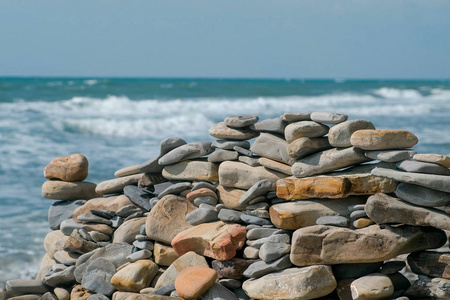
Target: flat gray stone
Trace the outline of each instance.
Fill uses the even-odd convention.
[[[246,243],[249,246],[259,249],[263,244],[267,242],[282,243],[290,244],[290,238],[289,234],[285,233],[280,234],[276,233],[266,237],[255,240],[247,240]]]
[[[141,209],[133,205],[127,205],[119,209],[116,213],[118,217],[122,218],[126,218],[131,215],[139,211],[141,211]]]
[[[176,148],[186,144],[186,143],[183,139],[176,137],[171,137],[165,139],[161,141],[160,146],[160,154],[144,163],[139,166],[140,171],[144,173],[160,173],[163,168],[164,167],[158,164],[158,160],[164,155]]]
[[[250,144],[248,141],[234,140],[217,140],[212,143],[212,147],[218,148],[226,150],[232,150],[234,146],[238,146],[243,148],[248,149],[250,148]]]
[[[346,121],[348,118],[348,116],[344,114],[337,113],[331,112],[312,112],[310,116],[311,120],[322,123],[329,124],[337,124]]]
[[[284,132],[286,139],[288,143],[292,143],[295,140],[304,137],[310,138],[314,138],[321,137],[327,134],[329,130],[329,127],[320,123],[312,121],[302,121],[293,123],[287,125]]]
[[[450,193],[443,192],[412,184],[404,183],[400,183],[397,187],[395,192],[396,196],[403,200],[416,205],[428,207],[436,207],[445,206],[450,204]]]
[[[219,149],[214,152],[208,157],[208,161],[214,163],[219,163],[225,161],[230,161],[237,160],[239,155],[240,154],[236,151],[234,151]]]
[[[193,191],[203,188],[207,188],[215,192],[216,192],[217,189],[215,185],[211,184],[212,183],[202,181],[194,185],[194,187],[190,190]]]
[[[210,289],[204,294],[201,296],[201,300],[239,300],[237,296],[232,292],[225,287],[218,283],[214,283]]]
[[[269,220],[262,218],[246,214],[242,214],[241,216],[241,220],[245,223],[249,224],[264,225],[269,225],[273,224]]]
[[[240,207],[241,206],[248,204],[251,200],[255,198],[260,196],[264,196],[269,191],[273,190],[273,184],[272,180],[264,179],[257,182],[249,189],[242,195],[238,203]]]
[[[199,208],[186,215],[186,219],[190,225],[196,226],[197,225],[204,223],[214,222],[219,220],[217,211],[209,209]]]
[[[149,202],[149,199],[153,197],[153,194],[148,193],[147,191],[139,187],[133,185],[129,185],[123,188],[123,190],[126,197],[127,196],[130,200],[132,202],[138,207],[145,210],[145,211],[149,211],[151,208],[151,206]]]
[[[255,141],[251,147],[251,151],[261,156],[280,162],[291,165],[295,162],[295,159],[288,155],[287,150],[288,145],[289,145],[287,141],[275,135],[267,133],[262,133]]]
[[[116,216],[116,212],[111,210],[103,209],[94,209],[90,210],[90,212],[95,215],[106,219],[110,219]]]
[[[209,130],[209,134],[215,138],[219,139],[240,140],[246,140],[251,139],[258,136],[259,132],[251,129],[252,125],[248,127],[240,128],[233,128],[226,126],[224,122],[220,122],[215,125]]]
[[[251,210],[247,209],[246,212],[247,215],[254,216],[260,218],[266,219],[270,219],[270,215],[268,210],[262,209],[257,209]],[[269,225],[267,224],[262,224],[265,225]]]
[[[405,172],[420,173],[432,174],[439,175],[450,175],[450,169],[447,168],[437,164],[425,162],[416,161],[412,160],[406,160],[399,162],[396,164],[398,169],[405,171]]]
[[[65,235],[68,236],[70,236],[73,230],[82,228],[82,224],[75,221],[71,218],[72,219],[67,219],[61,222],[60,227],[61,232]]]
[[[254,167],[261,166],[260,162],[259,164],[259,160],[260,159],[251,157],[245,156],[239,156],[238,159],[238,161],[242,162],[250,166]]]
[[[224,278],[219,280],[219,284],[220,284],[225,287],[229,289],[236,289],[242,286],[240,285],[242,284],[240,280],[227,278]]]
[[[5,289],[8,295],[13,296],[17,296],[31,294],[38,294],[42,295],[49,291],[47,287],[39,280],[23,279],[15,279],[6,281]]]
[[[416,154],[416,151],[408,149],[404,149],[402,150],[387,150],[371,151],[367,151],[363,154],[367,157],[375,160],[379,160],[385,162],[397,162],[410,159],[412,157]]]
[[[329,225],[341,227],[349,227],[350,223],[350,219],[347,218],[342,216],[322,216],[317,219],[316,222],[317,225]]]
[[[248,267],[243,274],[245,277],[252,278],[258,278],[263,276],[267,274],[283,270],[288,268],[292,266],[288,253],[282,257],[274,261],[268,263],[264,261],[255,262]]]
[[[81,282],[83,288],[87,289],[94,292],[109,296],[114,292],[115,288],[110,282],[112,277],[116,271],[116,267],[108,260],[104,258],[100,257],[92,261],[86,269]]]
[[[95,295],[91,295],[86,299],[89,300],[108,300],[110,299],[106,296],[102,294],[93,294]]]
[[[45,284],[49,286],[54,287],[62,286],[75,283],[75,275],[74,277],[75,266],[72,266],[56,271],[51,271],[45,275],[45,276],[42,281]]]
[[[267,132],[271,133],[284,134],[284,130],[287,124],[287,122],[283,121],[281,117],[277,118],[264,120],[260,122],[254,124],[250,126],[251,129],[260,132]]]
[[[110,225],[113,223],[108,219],[106,219],[95,215],[89,212],[85,213],[84,213],[78,216],[77,219],[83,223],[98,223],[103,224]]]
[[[314,154],[298,161],[292,165],[292,172],[295,177],[302,178],[333,171],[342,168],[369,161],[370,159],[364,156],[363,151],[353,147],[348,148],[341,148],[337,149],[335,148]]]
[[[310,115],[312,114],[308,113],[304,113],[298,112],[300,113],[284,113],[281,117],[282,120],[290,123],[293,122],[303,121],[307,121],[311,120]]]
[[[450,176],[439,175],[416,173],[412,173],[381,168],[376,168],[371,171],[372,175],[390,178],[398,181],[418,185],[432,189],[444,192],[450,193]]]
[[[274,234],[286,233],[284,230],[276,228],[268,228],[258,227],[249,229],[249,226],[247,226],[247,239],[250,240],[255,240],[263,238],[268,237]]]
[[[246,156],[252,157],[254,155],[252,151],[249,150],[238,146],[234,146],[233,149],[234,150],[240,154]]]
[[[354,204],[356,205],[352,205],[348,206],[348,208],[349,212],[353,212],[359,210],[364,210],[365,206],[365,204]]]
[[[350,141],[351,135],[356,131],[366,129],[375,129],[375,126],[371,122],[363,120],[348,120],[350,121],[345,121],[336,125],[331,127],[328,133],[328,139],[330,144],[334,147],[351,147],[352,145]]]
[[[352,212],[351,211],[350,218],[352,219],[367,218],[367,215],[365,211],[363,210],[356,210]],[[324,223],[323,225],[325,225]]]
[[[180,146],[172,150],[166,154],[161,157],[157,162],[162,166],[178,163],[178,162],[202,157],[211,153],[216,149],[212,147],[210,142],[194,142],[196,143],[191,143]]]
[[[259,120],[259,117],[254,115],[245,115],[241,116],[232,116],[225,118],[224,123],[229,127],[235,128],[239,128],[246,127],[255,123]]]
[[[192,184],[189,182],[179,182],[181,183],[176,183],[171,185],[165,189],[165,190],[158,194],[158,198],[161,198],[167,195],[171,194],[175,195],[179,195],[182,191],[193,188],[192,187]]]
[[[240,217],[243,213],[242,212],[230,209],[221,209],[219,213],[218,212],[218,217],[221,221],[226,222],[240,223],[241,221]]]
[[[202,204],[216,205],[217,203],[217,199],[212,196],[200,196],[195,198],[194,203],[196,206],[200,206]]]
[[[151,241],[145,240],[137,240],[133,242],[133,246],[142,250],[147,250],[152,251],[154,247],[154,245]]]
[[[152,253],[150,250],[144,249],[142,250],[141,250],[134,252],[126,257],[126,261],[129,262],[134,262],[139,260],[148,259],[152,257]]]
[[[77,200],[73,201],[57,201],[53,202],[49,209],[48,214],[48,221],[49,225],[52,230],[58,230],[62,221],[73,218],[71,217],[75,209],[82,205],[87,201],[83,200]]]
[[[290,244],[283,243],[265,242],[260,248],[259,252],[259,256],[263,261],[267,262],[271,262],[278,259],[284,255],[290,253]]]

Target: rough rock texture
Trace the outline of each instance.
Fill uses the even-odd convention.
[[[447,279],[450,279],[450,252],[419,251],[409,254],[407,258],[408,264],[413,272],[417,274],[421,274],[426,275],[432,277],[439,277]]]
[[[359,130],[353,133],[350,140],[353,146],[365,150],[375,150],[394,149],[409,148],[413,146],[418,143],[418,139],[415,135],[408,131],[404,130],[372,130],[369,129],[365,130]]]
[[[187,180],[192,181],[203,181],[218,182],[218,165],[207,161],[186,160],[172,165],[168,165],[163,168],[162,174],[166,179],[171,180],[176,180],[183,181]]]
[[[135,262],[125,266],[116,272],[111,279],[111,283],[117,290],[124,291],[131,291],[138,292],[142,289],[148,287],[151,281],[154,277],[158,270],[158,266],[153,261],[149,260],[139,260]]]
[[[214,137],[220,139],[243,140],[245,140],[253,138],[258,136],[260,132],[254,131],[252,130],[247,127],[241,128],[232,128],[227,126],[224,122],[220,122],[215,125],[209,130],[209,134]]]
[[[92,199],[88,201],[83,205],[76,209],[73,213],[73,220],[78,221],[77,217],[82,214],[90,212],[92,210],[97,210],[104,209],[114,211],[118,211],[119,209],[128,205],[134,205],[125,195],[119,195],[121,196],[116,196],[97,198]]]
[[[332,148],[329,142],[327,137],[323,137],[313,138],[302,137],[295,140],[288,145],[287,150],[288,155],[295,159],[300,159],[309,155],[315,153],[326,150]]]
[[[56,180],[47,180],[42,186],[42,197],[49,199],[62,200],[69,201],[81,199],[83,200],[87,200],[98,197],[100,196],[95,192],[96,184],[89,182],[80,181],[74,182],[68,182]]]
[[[179,296],[185,299],[196,299],[205,293],[214,283],[217,280],[218,276],[216,271],[210,268],[203,266],[192,266],[182,270],[178,275],[175,281],[175,286],[178,296]]]
[[[71,182],[78,181],[82,181],[86,179],[88,175],[88,161],[84,155],[80,154],[73,154],[69,156],[58,157],[52,160],[44,169],[44,174],[45,178],[50,179],[59,179],[63,181],[67,181]]]
[[[288,145],[289,145],[287,141],[275,135],[267,133],[262,133],[255,141],[250,148],[252,152],[264,157],[290,165],[291,165],[296,161],[292,157],[288,155],[287,150]]]

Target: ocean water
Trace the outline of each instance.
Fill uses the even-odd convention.
[[[350,119],[365,119],[370,121],[379,129],[407,129],[417,135],[420,141],[414,148],[421,153],[450,154],[450,81],[398,81],[376,80],[357,81],[345,80],[226,80],[178,79],[36,78],[0,78],[0,283],[12,278],[31,278],[38,270],[40,261],[45,252],[43,246],[44,237],[49,230],[47,223],[47,212],[52,201],[42,198],[40,189],[44,181],[43,168],[55,157],[68,155],[72,153],[83,153],[88,159],[90,164],[88,180],[96,183],[113,178],[114,171],[123,167],[144,162],[158,153],[160,140],[170,136],[179,136],[190,142],[215,140],[207,134],[210,127],[230,115],[255,114],[261,119],[277,117],[286,112],[330,111],[347,114]]]

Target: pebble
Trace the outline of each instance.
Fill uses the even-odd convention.
[[[368,226],[374,224],[374,223],[371,219],[367,218],[360,218],[353,221],[353,226],[358,229],[361,228],[367,227]]]
[[[151,206],[148,200],[154,196],[142,188],[132,185],[128,185],[123,188],[124,193],[129,199],[132,202],[138,207],[145,210],[145,211],[149,211],[151,208]]]
[[[252,264],[244,271],[243,276],[250,278],[258,278],[263,276],[267,274],[283,270],[288,268],[292,266],[288,253],[280,258],[276,260],[271,262],[259,261]]]
[[[137,240],[133,242],[133,246],[142,250],[146,250],[144,249],[151,251],[153,250],[154,246],[152,242],[143,240]]]
[[[242,116],[232,116],[225,118],[224,123],[229,127],[236,128],[240,128],[244,127],[249,126],[255,123],[259,120],[259,117],[254,115],[244,115]]]
[[[251,148],[250,147],[250,143],[247,141],[242,141],[224,140],[217,140],[212,143],[212,147],[213,147],[226,150],[233,150],[233,147],[237,146],[247,149]]]
[[[249,228],[249,226],[251,225],[247,226],[247,235],[246,235],[248,240],[257,240],[263,238],[268,237],[274,234],[286,233],[281,229],[264,228],[260,227],[253,228]]]
[[[170,266],[173,262],[179,258],[175,251],[172,247],[159,243],[155,243],[154,246],[154,260],[158,265],[165,266]]]
[[[259,258],[266,262],[270,262],[276,260],[286,254],[290,254],[290,244],[282,243],[266,242],[260,247],[259,254]]]
[[[256,131],[259,132],[266,132],[280,134],[284,134],[284,130],[287,124],[287,122],[283,121],[281,117],[277,118],[271,119],[266,119],[260,122],[254,124],[250,126],[251,129]]]
[[[193,201],[196,206],[198,206],[202,204],[216,205],[218,201],[216,197],[210,196],[199,196],[201,197],[196,197],[194,201]]]
[[[366,157],[373,159],[379,160],[385,162],[397,162],[410,159],[412,157],[413,157],[416,152],[416,151],[408,149],[404,149],[406,150],[391,150],[371,151],[367,151],[364,153]]]
[[[289,235],[284,233],[282,234],[275,233],[267,237],[262,238],[255,240],[247,240],[246,244],[248,245],[259,249],[264,243],[268,242],[279,243],[283,243],[290,244],[290,237]]]
[[[351,212],[359,210],[364,210],[365,206],[365,204],[354,204],[356,205],[352,205],[348,206],[349,213],[350,212]]]
[[[415,135],[408,131],[404,130],[373,130],[368,129],[364,130],[359,130],[353,133],[351,137],[351,144],[355,147],[365,150],[384,150],[391,149],[410,148],[418,143],[418,139]]]
[[[209,130],[209,134],[215,138],[219,139],[242,140],[246,140],[251,139],[258,136],[260,132],[250,129],[253,125],[249,127],[239,128],[233,128],[226,126],[225,122],[220,122],[215,125]]]
[[[111,236],[97,231],[90,231],[90,233],[89,233],[93,241],[98,243],[101,242],[107,242],[111,240]]]
[[[130,262],[134,262],[140,260],[147,259],[152,257],[152,253],[150,250],[144,249],[132,253],[126,257],[126,261]]]
[[[193,226],[198,225],[204,223],[214,222],[219,220],[217,211],[210,209],[199,208],[186,215],[186,219],[189,224]]]
[[[67,236],[70,236],[73,231],[73,230],[82,228],[82,224],[74,221],[73,219],[67,219],[63,221],[62,221],[60,225],[60,229],[63,234]]]
[[[338,124],[347,120],[348,116],[344,114],[337,113],[331,112],[312,112],[310,116],[311,120],[318,122],[329,124]]]
[[[115,177],[121,177],[138,174],[142,172],[141,171],[139,168],[140,165],[133,165],[131,166],[125,167],[116,171],[114,174]]]
[[[366,211],[362,210],[355,210],[357,211],[353,211],[350,215],[351,220],[352,219],[367,218],[367,214]]]
[[[314,138],[321,137],[327,134],[329,130],[329,127],[323,124],[312,121],[299,121],[301,122],[292,123],[286,126],[284,133],[288,143],[291,143],[296,140],[303,137],[310,138]]]
[[[142,210],[138,210],[140,211],[137,211],[131,214],[124,219],[124,223],[125,222],[132,219],[138,218],[144,216],[144,212]]]
[[[248,224],[265,225],[269,225],[273,224],[269,220],[255,216],[254,216],[247,214],[242,214],[241,216],[241,220],[246,223]]]
[[[175,288],[179,297],[187,299],[196,299],[205,293],[214,283],[217,280],[218,276],[216,271],[210,268],[203,266],[192,266],[182,270],[178,275],[175,281]]]
[[[166,296],[171,295],[172,292],[175,291],[175,283],[171,283],[166,285],[154,290],[154,291],[149,294],[152,295],[159,295]]]
[[[176,137],[170,137],[161,141],[160,146],[160,154],[157,156],[147,161],[139,166],[140,171],[144,173],[157,173],[162,171],[163,168],[164,167],[158,164],[158,160],[163,156],[176,148],[186,144],[186,143],[183,139]]]
[[[158,161],[159,165],[163,166],[177,163],[181,161],[193,159],[202,157],[210,154],[216,149],[212,147],[211,142],[194,142],[196,143],[191,143],[180,146],[172,150],[161,157]]]
[[[249,210],[247,208],[246,213],[248,215],[253,216],[266,219],[270,219],[270,215],[268,210],[263,209],[259,209]],[[267,225],[269,224],[264,224]]]
[[[427,207],[436,207],[445,206],[450,204],[450,193],[443,192],[420,186],[412,184],[404,183],[400,183],[397,187],[395,192],[396,196],[407,202],[417,205]]]
[[[258,259],[259,257],[259,248],[252,247],[250,246],[246,246],[243,252],[243,257],[247,259]]]
[[[447,168],[437,164],[412,160],[406,160],[399,162],[396,164],[398,169],[402,170],[406,172],[419,173],[433,174],[440,175],[450,175],[450,169]]]
[[[245,156],[239,156],[238,159],[238,161],[242,162],[252,167],[262,166],[261,165],[259,162],[259,160],[260,159],[251,157]]]
[[[230,209],[221,209],[218,214],[218,217],[221,221],[226,222],[230,222],[239,223],[241,222],[241,218],[240,218],[243,213],[239,211]]]
[[[324,217],[320,217],[316,220],[316,224],[319,225],[329,225],[341,227],[349,227],[350,221],[351,220],[347,218],[342,216],[322,216]]]
[[[253,152],[245,148],[238,146],[234,146],[233,149],[234,150],[239,154],[246,156],[251,157],[254,155]]]
[[[123,177],[116,178],[99,183],[95,189],[96,193],[100,195],[122,193],[124,187],[130,185],[137,185],[137,184],[142,177],[144,175],[140,174],[134,174],[136,175],[131,175]]]
[[[239,154],[237,151],[233,151],[220,149],[212,153],[208,158],[208,162],[216,163],[220,163],[224,161],[233,161],[238,159]]]
[[[389,277],[383,274],[379,273],[374,273],[357,279],[351,283],[351,289],[352,299],[356,300],[363,299],[377,299],[388,298],[392,296],[394,292],[394,287],[392,282]]]
[[[310,117],[311,114],[309,113],[304,113],[301,112],[297,113],[284,113],[281,117],[281,119],[287,122],[291,122],[306,121],[311,120]]]
[[[158,198],[161,198],[165,196],[170,194],[175,195],[177,195],[183,191],[192,188],[192,184],[189,182],[179,182],[181,183],[176,183],[169,186],[161,192],[158,194]]]

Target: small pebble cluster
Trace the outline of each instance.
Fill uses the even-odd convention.
[[[84,181],[88,174],[88,161],[81,153],[55,159],[43,170],[47,181],[43,184],[42,193],[45,198],[58,200],[51,205],[48,216],[51,231],[44,240],[45,253],[36,279],[31,280],[19,279],[7,281],[4,299],[87,300],[202,299],[280,299],[450,299],[450,255],[446,231],[450,231],[450,157],[436,154],[418,154],[410,148],[419,142],[415,135],[405,130],[377,130],[372,123],[364,120],[347,120],[347,115],[327,112],[287,113],[278,118],[260,121],[257,116],[232,116],[212,127],[209,132],[217,141],[189,143],[175,136],[161,141],[160,154],[146,162],[118,170],[113,179],[96,184]]]

